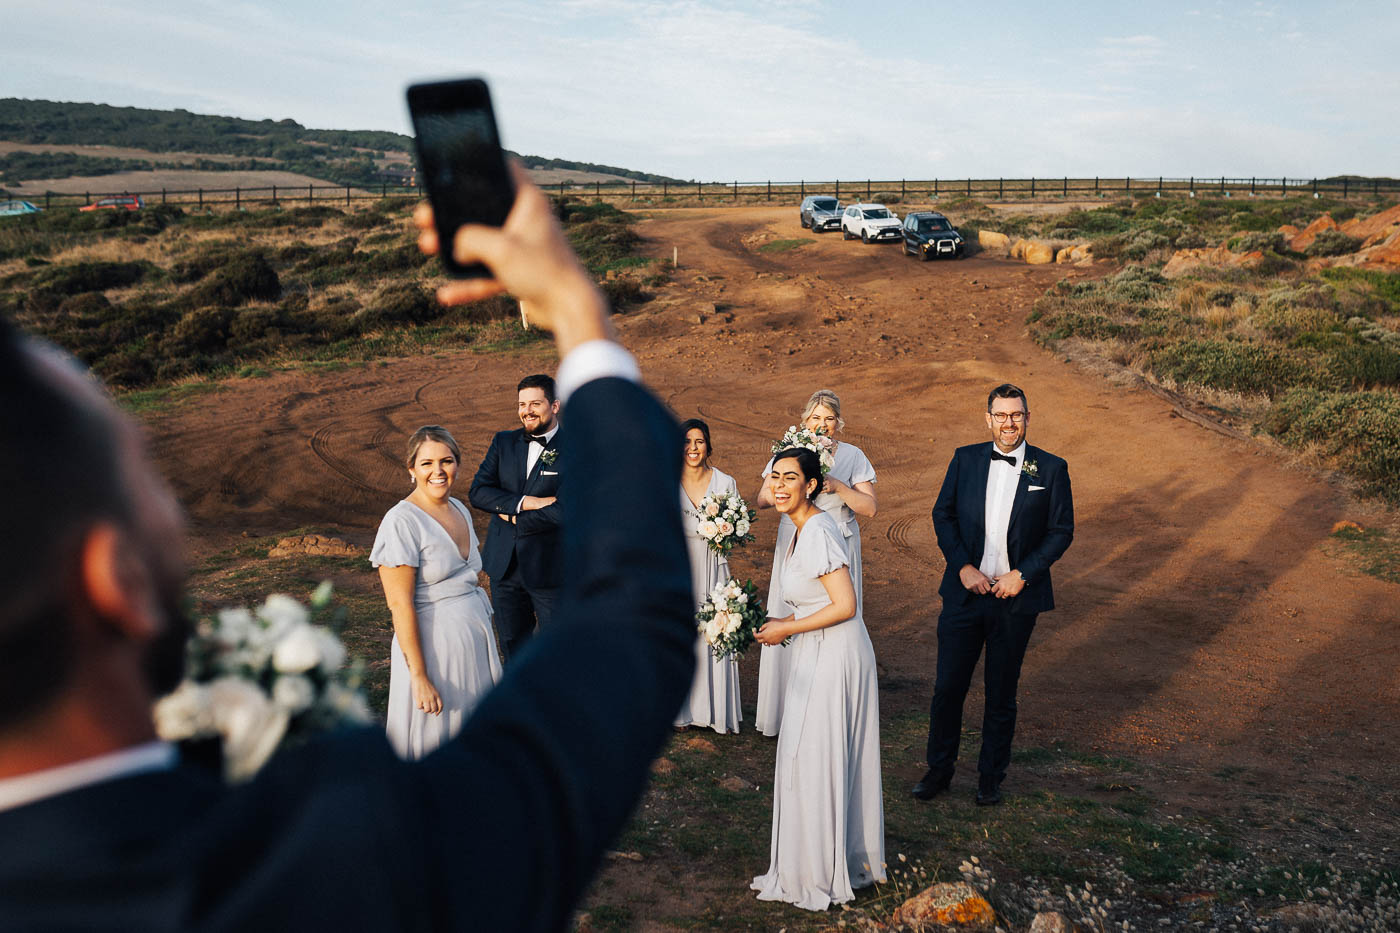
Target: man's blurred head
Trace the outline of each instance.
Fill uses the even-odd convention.
[[[48,345],[26,338],[0,319],[0,492],[7,521],[0,537],[0,732],[40,714],[69,686],[85,651],[98,651],[132,637],[130,625],[118,624],[111,609],[95,606],[85,567],[94,533],[106,528],[118,545],[112,552],[111,576],[152,621],[152,635],[140,637],[146,679],[154,696],[169,691],[179,680],[189,626],[183,611],[183,525],[174,499],[145,456],[138,431],[73,359]]]

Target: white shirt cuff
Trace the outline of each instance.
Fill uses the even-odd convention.
[[[616,377],[635,382],[641,382],[640,370],[634,357],[620,345],[610,340],[599,339],[586,342],[576,347],[563,359],[556,375],[556,394],[562,407],[573,392],[588,382],[604,377]]]

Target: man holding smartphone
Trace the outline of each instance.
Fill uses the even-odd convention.
[[[572,253],[544,195],[517,170],[518,196],[503,228],[464,226],[451,245],[459,263],[482,262],[492,277],[453,281],[438,292],[445,303],[463,303],[509,290],[525,304],[530,321],[553,330],[560,357],[558,392],[576,432],[570,441],[571,484],[562,547],[567,569],[554,624],[481,702],[457,737],[420,761],[400,761],[376,727],[314,740],[275,758],[251,781],[231,788],[178,761],[177,750],[155,738],[150,703],[179,679],[182,633],[178,506],[139,444],[138,429],[71,359],[0,324],[0,484],[11,494],[11,518],[26,530],[0,546],[0,933],[38,930],[562,930],[640,794],[693,674],[695,637],[688,563],[678,509],[652,509],[678,488],[680,433],[664,407],[640,385],[636,361],[613,340],[604,298]],[[81,451],[92,468],[73,477],[56,500],[43,450]],[[424,251],[440,249],[431,211],[418,214]]]

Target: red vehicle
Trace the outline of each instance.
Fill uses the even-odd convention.
[[[144,207],[144,201],[140,196],[128,195],[105,197],[100,199],[96,202],[79,208],[80,211],[110,210],[138,210]]]

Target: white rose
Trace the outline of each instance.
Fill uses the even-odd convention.
[[[271,756],[285,734],[289,718],[286,711],[274,705],[256,685],[237,677],[225,677],[214,681],[207,687],[213,712],[214,725],[222,738],[226,778],[233,781],[249,779]]]
[[[711,521],[707,520],[699,523],[698,530],[701,536],[707,538],[712,538],[716,535],[717,528],[716,524]]]
[[[716,620],[712,619],[705,627],[705,637],[708,644],[713,645],[721,633],[723,629],[718,625]]]
[[[328,675],[339,669],[346,659],[346,650],[340,640],[332,631],[322,626],[314,626],[313,631],[319,643],[320,661],[320,668],[322,672]]]
[[[730,617],[729,623],[725,628],[725,634],[731,635],[738,631],[742,624],[742,616],[735,614]]]
[[[704,510],[706,514],[712,517],[718,515],[720,511],[720,507],[717,503],[710,501],[705,504]]]
[[[751,526],[749,522],[741,519],[736,525],[737,533],[741,536],[747,535]]]
[[[736,598],[737,602],[742,605],[747,603],[748,595],[741,592]]]
[[[225,646],[235,646],[247,640],[255,630],[255,620],[251,611],[242,607],[222,610],[217,615],[218,622],[212,636]]]
[[[734,526],[731,522],[725,521],[721,521],[719,524],[719,530],[722,535],[727,536],[731,535],[734,531]]]
[[[214,721],[209,695],[205,688],[189,680],[181,682],[175,691],[159,700],[152,711],[158,736],[167,741],[176,741],[214,733]]]
[[[284,674],[277,678],[272,687],[272,702],[294,716],[309,708],[315,700],[315,687],[307,677],[296,674]]]
[[[301,603],[289,596],[281,594],[274,594],[269,596],[257,613],[267,626],[268,638],[274,642],[280,639],[285,632],[298,625],[306,624],[308,620],[308,613]]]
[[[275,645],[272,655],[272,667],[280,673],[301,674],[319,665],[322,659],[321,650],[322,640],[310,625],[301,624],[292,628]]]

